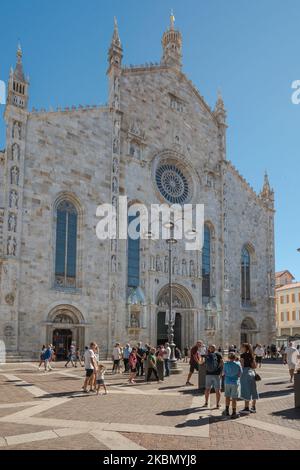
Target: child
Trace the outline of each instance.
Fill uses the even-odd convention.
[[[228,353],[228,361],[225,362],[224,366],[223,373],[225,377],[225,405],[226,407],[225,412],[225,416],[229,416],[229,412],[230,400],[232,400],[232,413],[231,418],[234,419],[239,417],[239,415],[236,411],[236,406],[239,393],[239,378],[241,375],[242,370],[241,365],[237,360],[236,354],[233,352]]]
[[[106,370],[105,366],[101,364],[99,364],[97,372],[97,395],[99,395],[99,393],[101,385],[103,386],[105,393],[104,392],[105,396],[107,393],[107,389],[105,384],[104,377]]]
[[[129,383],[134,384],[135,382],[136,375],[137,371],[137,360],[138,362],[137,353],[137,348],[133,347],[131,352],[129,356],[129,360],[128,365],[129,363],[130,372]]]

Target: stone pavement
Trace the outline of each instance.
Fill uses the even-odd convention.
[[[182,363],[183,374],[172,376],[159,384],[154,383],[148,384],[141,380],[135,385],[127,385],[127,375],[122,374],[114,375],[107,373],[108,395],[83,394],[81,390],[84,374],[83,368],[65,368],[63,363],[56,363],[53,372],[39,371],[36,363],[0,364],[0,449],[91,449],[132,450],[147,449],[151,450],[242,449],[300,449],[300,409],[294,409],[293,385],[289,383],[287,367],[278,362],[274,363],[270,362],[263,364],[259,372],[263,379],[259,384],[260,399],[257,405],[257,413],[234,420],[224,418],[220,410],[214,409],[215,398],[212,394],[209,409],[202,408],[204,400],[195,387],[185,387],[185,383],[188,366]],[[193,380],[196,385],[198,377],[194,376]],[[239,408],[243,408],[243,402],[239,402]]]

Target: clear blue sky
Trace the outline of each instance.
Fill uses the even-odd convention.
[[[113,29],[113,16],[117,15],[124,52],[124,65],[158,61],[161,56],[161,37],[169,22],[170,9],[174,9],[176,24],[183,34],[183,59],[184,71],[197,86],[209,105],[214,105],[218,87],[221,88],[228,113],[228,157],[256,190],[261,190],[265,168],[269,174],[276,198],[276,270],[289,269],[300,281],[300,255],[295,251],[300,244],[300,220],[299,213],[300,191],[300,107],[291,103],[291,82],[300,78],[300,0],[84,0],[1,0],[0,13],[0,79],[7,80],[10,66],[14,65],[17,40],[21,39],[24,66],[30,78],[30,107],[45,108],[78,104],[94,104],[107,102],[107,85],[106,81],[107,53]],[[5,146],[2,105],[0,123],[0,149]]]

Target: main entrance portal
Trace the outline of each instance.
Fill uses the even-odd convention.
[[[194,329],[194,306],[193,299],[189,291],[184,287],[178,284],[173,284],[172,295],[172,309],[176,311],[174,330],[174,344],[180,349],[184,348],[185,346],[193,343],[195,334]],[[157,344],[162,344],[168,341],[168,324],[166,324],[166,312],[169,308],[169,286],[165,285],[159,292],[157,300],[157,317],[156,322]]]

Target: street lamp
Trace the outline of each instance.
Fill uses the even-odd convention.
[[[176,317],[173,317],[172,312],[172,270],[172,246],[176,244],[177,241],[174,237],[174,223],[170,221],[163,226],[170,230],[170,237],[166,241],[168,245],[169,267],[169,283],[168,287],[169,293],[169,307],[168,330],[168,341],[171,349],[170,364],[170,368],[174,370],[177,366],[177,363],[175,355],[175,348],[176,346],[174,342],[174,326]]]

